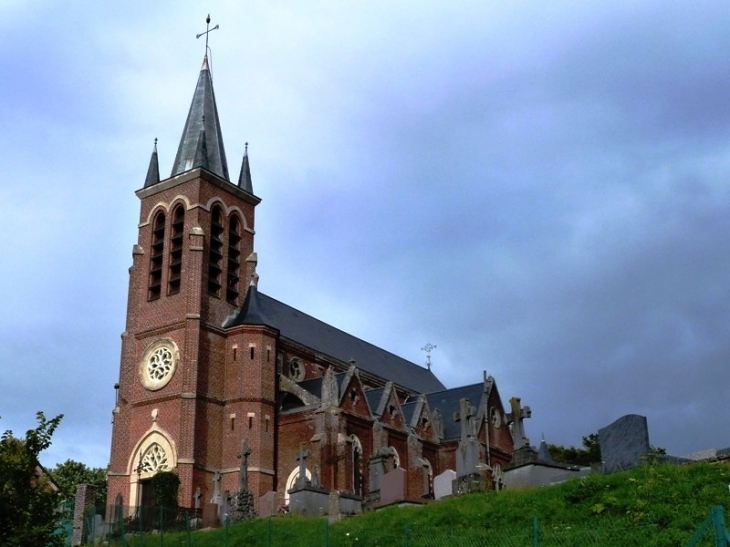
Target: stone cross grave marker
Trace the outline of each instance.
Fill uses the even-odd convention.
[[[213,478],[213,484],[214,490],[213,497],[210,503],[216,504],[220,504],[221,502],[220,484],[221,478],[221,473],[218,471],[216,471]]]
[[[472,428],[472,424],[474,413],[474,408],[468,399],[462,398],[460,401],[460,408],[459,412],[454,413],[454,421],[461,423],[461,442],[466,443],[469,437],[473,436]]]
[[[521,407],[520,403],[521,399],[517,397],[510,398],[511,412],[506,414],[507,423],[511,424],[515,450],[529,445],[529,439],[526,437],[524,427],[523,420],[531,417],[531,410],[529,406]]]
[[[242,439],[241,448],[240,452],[237,456],[241,461],[239,479],[239,491],[243,492],[248,490],[248,458],[251,453],[251,449],[247,439]]]
[[[300,443],[298,456],[296,458],[299,463],[299,472],[297,482],[297,487],[302,487],[306,486],[307,481],[306,474],[306,460],[312,453],[307,449],[305,449],[304,443]]]

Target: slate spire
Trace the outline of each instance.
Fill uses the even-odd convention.
[[[223,178],[230,181],[222,136],[207,55],[205,56],[173,166],[171,177],[196,167],[203,167]],[[197,158],[199,152],[205,153],[205,158]]]
[[[253,278],[248,288],[248,292],[241,308],[235,316],[224,324],[224,328],[238,325],[252,324],[259,325],[269,325],[270,321],[268,317],[258,292],[256,283]]]
[[[248,143],[245,143],[245,150],[244,154],[240,173],[238,183],[239,188],[253,195],[252,182],[249,162],[248,153]]]
[[[204,127],[200,129],[192,168],[203,168],[210,171],[210,164],[207,149],[207,141]]]
[[[160,179],[159,174],[159,169],[157,147],[157,139],[155,138],[154,146],[149,165],[144,185],[145,188],[153,185],[159,183]]]
[[[544,435],[538,449],[538,461],[549,463],[553,463],[552,457],[550,453],[548,445],[545,440]]]

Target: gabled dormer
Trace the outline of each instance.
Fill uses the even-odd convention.
[[[409,429],[413,433],[423,439],[433,442],[437,442],[438,440],[430,409],[425,395],[419,394],[417,398],[406,403],[401,407]]]
[[[387,382],[384,388],[373,390],[367,392],[370,407],[373,411],[373,415],[378,418],[380,422],[393,428],[401,431],[406,430],[406,423],[401,406],[398,400],[396,390],[392,382]]]
[[[355,366],[351,366],[342,381],[340,393],[340,408],[348,412],[368,418],[371,418],[371,413],[367,398],[357,370]]]

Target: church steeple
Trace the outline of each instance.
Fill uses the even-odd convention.
[[[238,182],[238,187],[247,192],[253,195],[252,181],[249,162],[248,153],[248,142],[245,145],[245,150]]]
[[[222,136],[207,55],[206,54],[201,70],[172,170],[171,177],[197,167],[203,167],[223,178],[230,181]],[[200,157],[201,152],[205,157]]]
[[[157,148],[157,139],[155,139],[153,151],[151,156],[150,163],[144,185],[145,188],[151,186],[160,182],[159,171],[158,157]]]

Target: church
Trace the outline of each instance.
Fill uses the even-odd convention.
[[[380,505],[381,478],[395,469],[404,477],[399,501],[421,502],[434,498],[434,478],[447,470],[480,475],[488,488],[525,439],[515,439],[514,412],[506,412],[493,378],[485,375],[473,384],[448,390],[428,367],[417,365],[323,322],[259,290],[255,246],[255,212],[261,201],[254,192],[247,145],[237,177],[230,177],[208,60],[205,56],[169,178],[160,179],[156,143],[143,186],[136,191],[140,204],[138,241],[132,248],[127,311],[115,405],[108,482],[108,504],[131,508],[155,504],[149,479],[160,470],[172,470],[180,476],[179,506],[200,509],[220,503],[239,488],[243,473],[257,513],[264,513],[262,498],[279,508],[287,508],[291,489],[304,483],[357,500],[366,508]],[[471,464],[464,455],[467,440],[474,448]]]

